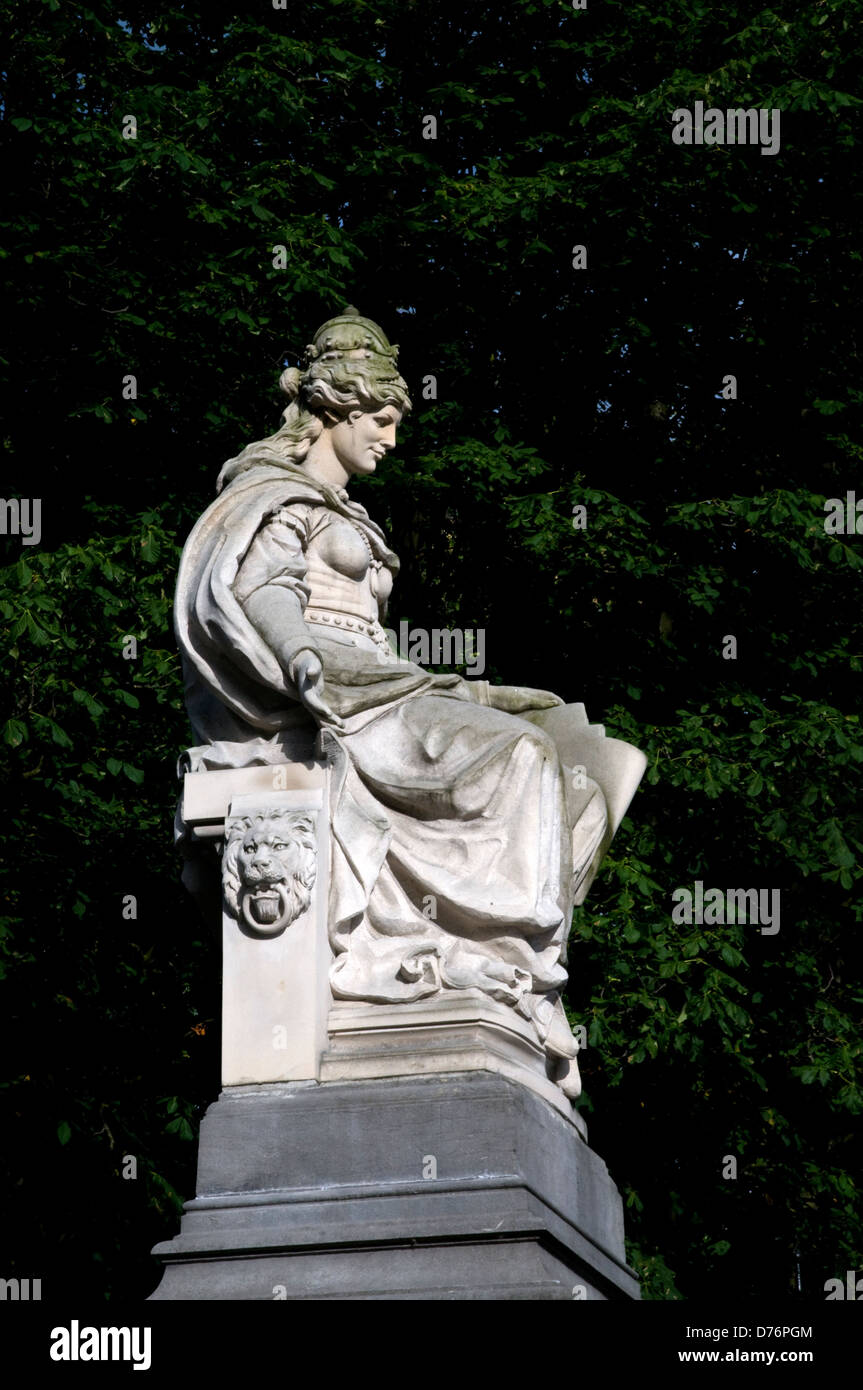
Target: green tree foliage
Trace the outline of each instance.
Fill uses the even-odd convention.
[[[196,1120],[218,1089],[218,947],[184,896],[171,846],[175,759],[187,736],[169,609],[178,551],[225,458],[278,424],[275,380],[323,319],[352,299],[398,339],[415,403],[398,451],[362,494],[404,559],[392,618],[486,629],[491,678],[554,688],[648,752],[649,773],[572,933],[570,1012],[590,1030],[582,1065],[591,1138],[625,1194],[632,1257],[649,1298],[823,1296],[823,1281],[859,1264],[861,918],[860,536],[824,534],[824,499],[863,489],[861,467],[859,91],[863,46],[857,4],[605,0],[578,12],[562,0],[516,0],[497,11],[479,0],[311,0],[282,9],[203,2],[9,0],[2,20],[7,58],[1,125],[6,410],[4,497],[42,497],[41,544],[6,536],[0,602],[7,637],[3,684],[2,967],[4,975],[5,1274],[37,1275],[100,1296],[145,1295],[156,1282],[148,1245],[176,1230],[178,1194],[192,1195]],[[781,148],[672,145],[671,111],[694,104],[781,109]],[[671,923],[671,891],[694,885],[780,889],[781,929]],[[737,1180],[722,1178],[725,1155],[738,1157]],[[587,246],[587,269],[573,269],[573,246]],[[737,377],[737,399],[720,395],[727,374]]]

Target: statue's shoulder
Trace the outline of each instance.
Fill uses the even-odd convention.
[[[263,519],[262,527],[280,530],[288,530],[298,536],[304,545],[329,522],[330,514],[321,498],[295,499],[276,501]]]
[[[325,502],[316,487],[292,471],[289,475],[277,468],[262,467],[252,469],[236,478],[219,495],[208,510],[225,518],[256,515],[262,521],[275,515],[281,511],[299,513],[313,507],[324,506]]]

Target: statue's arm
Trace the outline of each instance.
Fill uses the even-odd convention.
[[[302,510],[284,508],[258,532],[239,568],[232,590],[249,620],[274,654],[308,710],[320,720],[339,729],[343,726],[325,699],[323,665],[321,653],[304,620],[303,613],[310,596],[306,575],[304,540],[305,517]]]
[[[306,580],[306,562],[303,539],[304,521],[302,511],[293,512],[285,508],[259,530],[240,565],[233,586],[233,592],[249,620],[286,670],[301,650],[308,650],[320,655],[303,617],[303,612],[309,598],[309,589]]]
[[[276,656],[283,668],[287,671],[296,656],[304,649],[319,655],[318,649],[303,619],[301,601],[291,589],[275,584],[265,584],[252,592],[242,605],[249,620]]]

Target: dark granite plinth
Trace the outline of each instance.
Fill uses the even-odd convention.
[[[153,1250],[166,1268],[153,1298],[161,1300],[317,1300],[638,1299],[638,1284],[624,1260],[622,1202],[605,1166],[562,1113],[526,1087],[489,1071],[329,1083],[291,1083],[232,1088],[210,1107],[201,1126],[197,1197],[187,1204],[180,1235]]]

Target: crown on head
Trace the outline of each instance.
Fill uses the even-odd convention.
[[[311,344],[306,345],[304,367],[348,359],[383,359],[395,368],[398,354],[398,345],[391,345],[382,329],[371,320],[362,316],[354,306],[348,304],[340,315],[329,320],[318,329]]]

